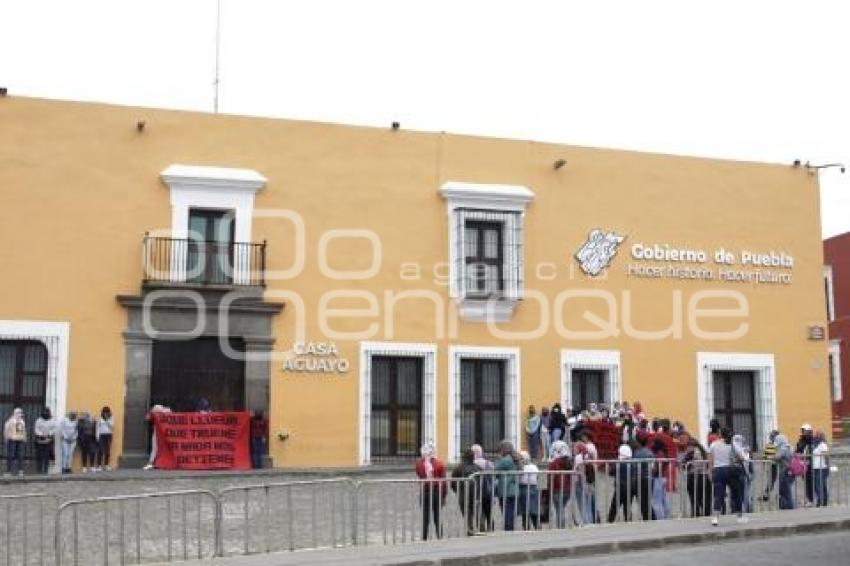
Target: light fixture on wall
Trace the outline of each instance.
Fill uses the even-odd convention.
[[[146,121],[144,120],[138,120],[136,124],[136,129],[139,133],[143,132],[146,126]]]
[[[553,169],[558,170],[564,167],[567,163],[568,162],[564,159],[560,158],[556,160],[555,160],[553,164]]]
[[[8,91],[7,87],[0,87],[0,97],[6,97],[8,93]]]
[[[818,165],[814,165],[807,161],[805,164],[806,169],[811,171],[836,167],[840,169],[840,173],[845,174],[845,167],[843,163],[830,163]]]
[[[395,131],[399,130],[400,126],[400,122],[396,121],[394,121],[391,123],[391,127],[393,131]]]

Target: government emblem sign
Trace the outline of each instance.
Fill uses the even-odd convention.
[[[616,254],[619,246],[625,239],[625,235],[619,235],[612,231],[607,233],[599,229],[593,229],[589,233],[586,241],[575,255],[581,268],[587,275],[595,276],[602,272],[610,263]]]

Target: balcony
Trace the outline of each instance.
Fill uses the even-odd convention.
[[[171,286],[232,288],[236,286],[265,287],[266,242],[256,243],[207,241],[189,238],[183,239],[164,237],[152,237],[146,235],[143,241],[143,284],[147,286]]]

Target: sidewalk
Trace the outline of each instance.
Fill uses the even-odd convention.
[[[389,564],[410,566],[441,565],[451,566],[529,563],[554,558],[564,558],[650,549],[680,545],[701,544],[810,533],[824,533],[837,530],[850,530],[850,507],[807,509],[751,515],[749,524],[738,525],[733,517],[722,517],[720,527],[712,527],[707,519],[672,520],[656,522],[604,525],[561,531],[523,532],[392,546],[351,547],[223,558],[209,561],[213,566],[279,566],[299,564]]]
[[[368,466],[341,468],[274,468],[258,470],[225,471],[185,470],[168,471],[164,470],[119,469],[107,472],[63,474],[12,476],[0,475],[0,485],[10,486],[43,483],[85,481],[140,481],[149,480],[158,481],[172,479],[176,480],[220,478],[238,478],[242,479],[253,477],[263,481],[276,479],[282,481],[304,479],[321,479],[346,477],[355,478],[366,476],[412,474],[411,465],[374,465]]]

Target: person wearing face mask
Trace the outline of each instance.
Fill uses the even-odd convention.
[[[96,440],[98,448],[97,454],[96,471],[110,471],[110,465],[111,447],[113,435],[114,422],[110,406],[103,406],[101,412],[100,418],[96,424]]]
[[[7,475],[16,474],[23,477],[23,454],[27,439],[26,425],[22,408],[15,408],[12,414],[6,422],[4,428],[4,439],[6,443],[6,451]]]
[[[442,534],[440,512],[446,498],[446,470],[444,464],[437,458],[434,444],[429,442],[422,445],[420,455],[415,464],[415,471],[420,481],[420,502],[422,510],[422,540],[427,540],[429,535],[430,523],[433,518],[436,538],[441,538]]]
[[[550,415],[549,426],[551,441],[553,443],[559,440],[565,439],[567,427],[567,417],[563,412],[560,403],[555,403],[552,408]]]
[[[530,405],[528,409],[528,414],[526,420],[526,430],[528,450],[531,460],[536,462],[538,452],[540,445],[540,440],[542,425],[541,417],[537,413],[534,405]]]
[[[57,423],[53,418],[49,407],[44,407],[38,419],[35,421],[34,428],[36,459],[36,470],[38,474],[46,475],[48,472],[49,465],[54,453],[54,441],[57,431]]]
[[[71,465],[78,438],[78,430],[77,415],[76,411],[69,411],[66,416],[61,421],[59,426],[60,444],[60,457],[61,473],[66,474],[71,473]]]

